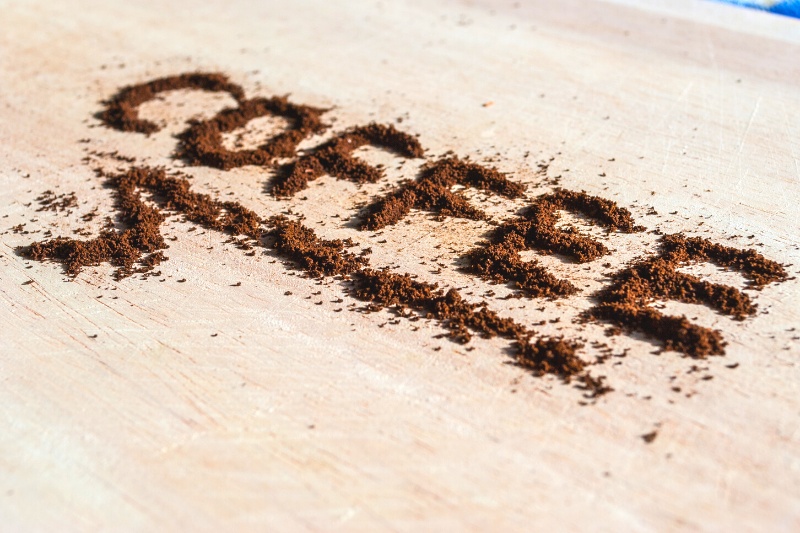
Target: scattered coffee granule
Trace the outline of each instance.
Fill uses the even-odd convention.
[[[472,206],[462,194],[451,190],[454,185],[460,185],[498,194],[507,198],[518,198],[524,193],[524,185],[509,180],[497,170],[451,157],[427,164],[423,167],[419,176],[415,181],[406,182],[394,190],[379,198],[366,207],[359,225],[360,229],[377,230],[400,221],[414,208],[436,213],[440,219],[448,216],[479,220],[486,220],[486,214],[481,210]]]
[[[99,216],[99,210],[96,206],[93,210],[81,216],[81,220],[85,222],[89,222],[93,220],[97,217]]]
[[[644,441],[645,443],[649,444],[653,442],[656,438],[658,436],[658,432],[659,431],[655,430],[654,431],[641,435],[641,437]]]
[[[247,165],[267,166],[277,158],[294,156],[298,143],[310,135],[322,132],[326,127],[319,118],[326,110],[290,103],[284,96],[271,98],[256,98],[240,102],[237,108],[223,110],[210,120],[193,122],[188,129],[179,136],[180,142],[177,155],[192,165],[202,165],[227,170]],[[288,119],[291,124],[287,130],[272,137],[256,149],[232,151],[223,146],[223,134],[244,126],[253,119],[268,115],[278,116]]]
[[[661,341],[664,349],[678,351],[695,358],[704,358],[710,355],[723,355],[725,343],[720,332],[691,323],[685,316],[667,316],[649,305],[658,300],[672,300],[687,303],[699,303],[739,320],[756,313],[756,306],[746,294],[731,286],[711,283],[677,270],[680,266],[696,262],[709,262],[740,272],[752,287],[760,288],[770,283],[785,280],[787,276],[785,269],[778,263],[768,260],[754,250],[741,250],[720,245],[704,239],[677,234],[662,236],[659,256],[640,260],[612,276],[612,283],[597,294],[598,303],[585,313],[587,317],[607,322],[628,331],[637,331]]]
[[[192,89],[213,92],[228,92],[239,104],[245,100],[244,90],[240,86],[229,81],[227,76],[215,73],[189,73],[176,76],[160,78],[146,83],[124,87],[110,99],[104,102],[106,109],[100,113],[99,117],[106,126],[122,131],[143,133],[148,134],[156,132],[160,129],[158,125],[150,121],[139,119],[138,112],[139,106],[154,99],[160,92],[183,89]]]
[[[77,198],[74,192],[58,194],[51,190],[47,190],[35,199],[39,203],[40,207],[35,211],[39,212],[46,211],[61,212],[78,206]]]
[[[488,243],[467,253],[467,271],[489,281],[511,283],[515,288],[530,297],[562,297],[574,294],[579,291],[572,283],[557,278],[551,274],[536,261],[523,261],[519,253],[526,250],[536,250],[545,254],[560,253],[580,263],[591,261],[608,253],[608,249],[601,243],[580,233],[574,228],[556,228],[560,210],[566,210],[584,215],[610,231],[617,230],[628,233],[642,231],[642,227],[635,225],[630,212],[611,201],[581,192],[558,189],[552,193],[540,196],[518,216],[502,224],[491,232]]]
[[[595,377],[587,372],[579,376],[580,388],[587,391],[585,397],[592,399],[614,391],[613,388],[605,383],[605,376],[601,376]]]
[[[351,247],[355,244],[350,240],[325,240],[318,238],[312,230],[298,222],[290,220],[284,216],[277,216],[269,219],[268,224],[273,228],[269,233],[275,240],[273,247],[281,256],[293,262],[305,272],[308,276],[317,278],[338,275],[345,276],[354,272],[367,264],[368,260],[364,257],[345,251],[345,247]]]
[[[368,145],[386,149],[406,158],[421,158],[424,152],[418,140],[414,137],[396,129],[391,125],[381,125],[373,123],[366,126],[353,127],[317,148],[310,154],[280,170],[273,182],[271,190],[272,194],[279,197],[288,197],[306,188],[309,182],[327,174],[340,179],[345,179],[359,184],[368,183],[376,183],[384,176],[383,168],[371,166],[353,156],[352,152],[358,148]]]

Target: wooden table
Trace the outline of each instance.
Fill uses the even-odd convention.
[[[759,314],[740,323],[701,307],[667,302],[665,309],[724,332],[727,355],[698,362],[658,348],[640,335],[605,338],[603,325],[572,323],[613,271],[654,249],[657,234],[604,236],[615,253],[587,266],[541,256],[542,263],[581,286],[580,296],[554,301],[503,300],[509,290],[460,272],[457,259],[485,235],[489,223],[448,218],[440,223],[423,211],[380,233],[360,232],[341,222],[389,184],[413,177],[423,159],[396,168],[396,159],[376,149],[362,149],[359,157],[387,164],[386,183],[361,186],[325,177],[291,200],[278,200],[263,191],[270,172],[255,166],[226,171],[188,167],[195,190],[236,199],[264,216],[292,209],[324,238],[350,237],[373,250],[371,261],[480,296],[494,290],[493,308],[549,335],[583,336],[591,360],[593,339],[629,356],[601,367],[615,391],[586,406],[581,391],[551,376],[537,377],[509,363],[508,340],[477,338],[464,346],[449,341],[435,322],[398,320],[389,312],[353,313],[342,283],[322,283],[300,276],[269,254],[245,255],[219,235],[172,216],[164,231],[171,240],[161,278],[113,280],[111,265],[88,268],[72,280],[58,264],[28,261],[15,248],[83,227],[96,233],[111,210],[111,196],[91,167],[127,163],[87,154],[117,151],[147,164],[181,168],[171,155],[187,117],[208,117],[232,101],[225,95],[183,91],[146,104],[140,113],[166,126],[152,136],[108,130],[94,116],[121,86],[196,70],[226,73],[252,95],[280,95],[329,110],[330,133],[375,120],[419,136],[432,158],[447,151],[495,166],[529,186],[528,199],[548,191],[536,163],[552,159],[546,177],[625,205],[647,229],[701,236],[738,248],[754,247],[796,275],[800,264],[800,22],[712,3],[681,1],[447,1],[360,2],[292,1],[131,2],[82,0],[73,2],[9,1],[0,3],[0,321],[1,511],[3,530],[265,530],[372,531],[725,530],[796,531],[800,526],[800,310],[800,284],[793,279],[753,293]],[[37,197],[46,190],[75,195],[79,204],[67,211],[38,211]],[[469,192],[498,221],[526,204]],[[690,267],[709,279],[741,286],[739,276],[702,265]],[[280,124],[263,118],[243,133],[243,142],[255,142]],[[101,216],[87,223],[80,218],[96,208]],[[582,231],[601,233],[566,215]],[[640,437],[656,430],[652,443]]]

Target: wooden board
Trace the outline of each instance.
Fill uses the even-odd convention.
[[[509,363],[508,341],[476,339],[464,347],[437,336],[444,331],[433,322],[394,321],[390,313],[334,312],[352,303],[338,283],[321,284],[297,275],[270,255],[246,256],[219,235],[171,218],[164,232],[172,238],[162,278],[113,280],[110,265],[87,269],[73,281],[58,264],[27,261],[14,250],[44,237],[100,227],[79,218],[94,208],[111,214],[111,197],[84,159],[88,151],[121,153],[152,165],[182,166],[170,156],[187,117],[207,117],[231,102],[223,96],[182,92],[145,105],[141,113],[167,125],[152,137],[109,130],[94,117],[103,101],[125,85],[195,70],[225,72],[251,95],[291,95],[292,101],[328,108],[334,131],[373,121],[395,124],[418,137],[431,154],[454,153],[494,164],[541,195],[536,162],[553,158],[548,176],[561,175],[561,186],[604,196],[629,207],[641,224],[670,233],[682,231],[741,248],[753,246],[775,262],[800,264],[800,90],[800,26],[796,21],[707,2],[555,2],[447,1],[359,2],[291,1],[125,2],[1,2],[0,6],[0,324],[0,458],[0,513],[4,530],[473,530],[797,530],[800,526],[799,284],[794,279],[753,293],[759,315],[739,323],[698,306],[666,305],[724,333],[728,354],[698,363],[672,352],[653,355],[655,345],[638,335],[606,339],[602,325],[583,326],[580,335],[630,353],[601,369],[616,390],[589,407],[581,405],[582,392],[551,377],[538,378]],[[579,335],[574,319],[607,281],[601,262],[616,269],[654,249],[656,234],[609,236],[613,254],[587,267],[544,256],[543,264],[581,285],[580,296],[558,301],[501,300],[509,289],[479,281],[456,269],[458,257],[486,235],[487,223],[450,219],[438,223],[423,211],[378,234],[353,230],[340,222],[387,184],[412,177],[422,160],[396,170],[392,156],[364,149],[359,156],[388,164],[386,183],[360,187],[327,177],[314,182],[304,197],[282,202],[263,192],[270,173],[254,166],[228,171],[189,167],[196,190],[233,197],[265,216],[292,208],[324,238],[349,237],[374,250],[370,261],[479,295],[494,289],[493,308],[549,334]],[[36,197],[46,190],[75,194],[80,204],[71,214],[39,211]],[[502,201],[490,210],[498,221],[526,203]],[[736,275],[700,268],[706,278],[741,285]],[[271,125],[261,121],[248,138],[257,140]],[[657,438],[648,445],[640,436],[657,429]]]

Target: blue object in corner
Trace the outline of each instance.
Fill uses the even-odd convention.
[[[766,11],[790,17],[800,18],[800,0],[786,0],[782,1],[778,0],[716,0],[722,2]]]

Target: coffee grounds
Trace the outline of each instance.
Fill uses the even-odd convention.
[[[163,169],[135,168],[124,174],[107,177],[122,230],[107,225],[97,238],[86,241],[58,238],[33,244],[18,251],[29,258],[61,260],[68,275],[76,276],[82,267],[107,262],[117,266],[116,279],[142,272],[146,274],[166,258],[161,251],[167,247],[159,230],[166,218],[159,208],[172,212],[203,227],[227,233],[235,245],[248,251],[256,246],[272,248],[279,257],[308,276],[317,278],[342,277],[353,297],[369,303],[369,309],[391,308],[412,320],[427,316],[445,326],[452,341],[468,342],[473,332],[486,337],[498,336],[511,340],[515,362],[537,375],[554,374],[568,381],[575,376],[591,398],[611,391],[602,378],[593,377],[577,354],[581,344],[561,338],[534,338],[533,332],[507,318],[502,318],[482,304],[467,303],[455,288],[445,292],[433,284],[417,282],[408,275],[367,269],[368,260],[345,250],[353,241],[319,239],[310,228],[281,216],[264,221],[237,202],[222,202],[192,191],[184,176],[167,176]],[[696,357],[723,353],[724,342],[719,332],[692,325],[685,317],[666,317],[648,305],[662,298],[704,304],[738,320],[756,313],[751,299],[734,288],[706,282],[675,270],[681,265],[704,260],[744,273],[753,289],[788,277],[782,267],[751,250],[736,250],[700,239],[674,235],[662,238],[658,257],[639,260],[612,277],[612,285],[597,293],[597,303],[584,317],[609,322],[616,328],[641,331],[660,340],[665,347]],[[220,74],[196,73],[164,78],[124,88],[108,101],[99,117],[107,126],[124,131],[151,133],[159,130],[157,124],[138,118],[138,107],[164,91],[182,89],[229,92],[239,107],[222,111],[210,120],[193,122],[181,136],[177,155],[192,164],[228,169],[244,165],[271,165],[276,158],[292,156],[300,140],[326,129],[320,118],[324,110],[291,104],[284,98],[245,99],[243,89]],[[581,264],[609,253],[603,244],[579,234],[574,228],[556,229],[560,209],[582,214],[610,231],[637,232],[629,212],[606,199],[559,189],[538,199],[517,217],[493,230],[486,245],[469,253],[469,269],[485,279],[514,283],[521,295],[557,297],[578,292],[571,283],[555,278],[535,262],[521,263],[520,252],[529,249],[561,254]],[[483,211],[470,205],[464,196],[450,189],[457,184],[513,198],[523,195],[524,186],[510,181],[498,171],[452,157],[425,165],[415,181],[406,182],[365,208],[360,229],[379,229],[398,222],[414,208],[434,212],[439,219],[449,216],[480,220],[487,217]],[[385,148],[403,157],[421,157],[424,151],[416,139],[389,126],[371,125],[352,128],[291,164],[279,169],[271,193],[287,197],[307,187],[309,181],[326,174],[360,183],[377,182],[384,170],[353,158],[352,151],[367,144]],[[290,127],[254,150],[227,151],[222,145],[222,134],[244,126],[251,120],[268,114],[288,118]],[[62,200],[41,197],[46,208]],[[147,191],[156,208],[139,199]]]
[[[138,112],[139,106],[154,99],[160,93],[173,90],[188,89],[200,90],[212,92],[228,92],[239,104],[245,100],[244,90],[240,86],[229,81],[228,77],[221,74],[211,73],[189,73],[176,76],[160,78],[146,83],[124,87],[110,99],[104,102],[106,108],[98,116],[103,123],[108,127],[122,131],[150,134],[158,131],[161,127],[150,121],[139,119]]]
[[[153,201],[163,209],[181,214],[188,220],[203,227],[235,236],[243,235],[252,240],[242,247],[270,246],[262,237],[262,226],[267,226],[272,248],[279,256],[310,277],[352,277],[351,296],[369,302],[372,310],[394,307],[404,316],[406,307],[440,323],[455,342],[465,343],[471,340],[471,330],[487,338],[498,336],[513,340],[513,354],[518,364],[537,375],[554,374],[566,380],[584,371],[586,365],[576,354],[580,344],[560,339],[541,339],[531,342],[532,332],[509,318],[501,318],[484,304],[468,303],[455,288],[445,292],[435,285],[414,281],[410,276],[365,268],[369,259],[344,250],[355,245],[351,240],[323,240],[313,230],[283,216],[277,216],[265,221],[237,202],[220,202],[207,195],[193,192],[186,178],[169,176],[160,168],[136,167],[123,174],[108,177],[107,186],[113,190],[120,223],[128,227],[122,231],[104,229],[98,237],[87,241],[59,238],[33,244],[19,252],[33,260],[53,259],[64,263],[66,272],[74,277],[83,267],[108,262],[118,267],[114,278],[120,279],[133,274],[148,272],[166,258],[161,251],[167,247],[159,230],[166,217],[159,209],[145,204],[139,196],[144,191],[151,193]],[[600,386],[595,393],[604,393]]]
[[[617,230],[628,233],[641,231],[645,228],[635,225],[630,212],[611,201],[581,192],[558,189],[554,192],[538,197],[529,208],[523,210],[519,216],[502,224],[491,232],[488,243],[467,253],[468,265],[465,270],[486,280],[501,283],[509,283],[521,293],[531,297],[545,297],[554,298],[568,296],[578,292],[578,288],[568,281],[559,279],[552,275],[535,260],[523,261],[519,253],[526,250],[535,250],[545,254],[559,253],[580,263],[589,262],[609,253],[608,249],[601,243],[589,237],[582,235],[573,227],[556,228],[560,209],[584,215],[610,231]]]
[[[141,200],[139,190],[145,190],[154,194],[157,202],[166,209],[183,213],[187,220],[233,235],[246,235],[256,240],[260,234],[260,219],[256,214],[235,202],[218,202],[205,195],[192,192],[188,180],[181,177],[168,177],[163,169],[136,167],[123,174],[108,177],[106,186],[113,190],[114,206],[118,213],[119,222],[126,228],[120,231],[105,227],[96,238],[84,241],[60,237],[52,240],[34,243],[19,250],[23,256],[36,260],[50,259],[62,262],[68,275],[75,276],[86,266],[94,266],[107,262],[117,267],[114,277],[118,280],[136,273],[149,271],[164,259],[163,254],[152,255],[143,261],[142,256],[168,248],[159,229],[166,218],[158,208],[149,206]],[[134,265],[141,261],[141,268],[134,270]]]
[[[541,376],[548,374],[554,374],[560,377],[566,382],[570,382],[573,377],[579,376],[582,382],[581,388],[588,391],[590,397],[595,398],[613,390],[605,385],[602,378],[594,378],[587,372],[582,374],[587,364],[577,356],[576,351],[583,346],[579,343],[561,338],[541,338],[532,343],[529,338],[520,338],[513,345],[514,355],[519,365],[532,371],[534,375]]]
[[[559,229],[555,227],[559,219],[558,211],[563,210],[583,215],[611,231],[617,230],[626,233],[640,232],[645,229],[641,226],[636,226],[629,211],[620,207],[613,201],[579,192],[562,189],[557,189],[553,193],[540,196],[522,215],[523,221],[513,221],[505,227],[505,233],[501,227],[500,234],[515,233],[524,236],[527,249],[534,249],[546,254],[557,253],[571,258],[580,263],[589,262],[609,253],[608,249],[601,243],[591,238],[582,235],[573,227]]]
[[[649,444],[655,441],[655,440],[658,435],[658,431],[654,429],[654,431],[641,435],[642,440],[643,439],[645,443]]]
[[[524,193],[524,186],[509,180],[497,170],[451,157],[425,165],[416,180],[404,183],[399,187],[374,201],[364,209],[359,226],[363,230],[377,230],[401,221],[413,208],[436,213],[440,220],[448,216],[484,221],[487,217],[484,211],[472,206],[462,194],[451,190],[453,186],[460,185],[498,194],[507,198],[518,198]]]
[[[40,212],[45,211],[62,212],[74,208],[78,206],[77,198],[74,192],[58,194],[51,190],[47,190],[35,199],[39,203],[40,207],[35,211]]]
[[[787,274],[783,266],[776,262],[767,259],[753,249],[743,250],[725,246],[700,238],[677,234],[664,236],[661,241],[663,258],[675,264],[687,263],[692,261],[701,262],[710,262],[717,265],[743,274],[749,286],[760,289],[770,283],[782,281],[787,279]],[[752,312],[731,312],[735,316],[742,318]],[[722,310],[726,308],[725,304],[720,303]]]
[[[461,343],[467,343],[471,338],[470,329],[478,332],[487,338],[499,336],[513,340],[526,333],[525,328],[508,318],[502,319],[495,313],[487,309],[485,304],[473,304],[464,300],[456,289],[450,289],[446,293],[433,284],[416,281],[407,274],[397,274],[382,270],[365,269],[353,276],[354,288],[350,291],[351,295],[361,300],[372,302],[376,309],[380,308],[395,307],[400,315],[405,315],[405,307],[420,312],[427,318],[443,321],[444,327],[450,331],[450,337]]]
[[[498,283],[511,283],[513,288],[517,289],[517,295],[524,295],[533,298],[555,298],[568,296],[578,293],[579,289],[569,281],[561,279],[553,275],[536,260],[523,261],[519,252],[526,249],[524,237],[513,234],[507,237],[502,243],[490,244],[474,249],[467,253],[466,258],[468,262],[465,271],[474,274],[487,281]]]
[[[320,278],[327,276],[346,276],[358,270],[369,262],[367,258],[345,251],[345,247],[355,246],[352,240],[325,240],[318,238],[312,230],[298,222],[290,220],[284,216],[277,216],[269,219],[268,224],[273,228],[268,234],[274,238],[273,246],[280,256],[293,262],[310,277]]]
[[[449,336],[458,343],[467,343],[471,338],[470,330],[477,332],[487,339],[497,336],[515,341],[512,346],[513,357],[519,365],[532,371],[535,375],[554,374],[567,381],[584,371],[586,364],[576,355],[581,344],[559,338],[541,338],[531,343],[532,333],[512,319],[500,317],[483,303],[477,304],[467,302],[455,288],[445,292],[433,284],[415,281],[407,274],[397,274],[382,270],[363,269],[353,274],[354,286],[348,293],[357,299],[370,302],[374,310],[393,307],[399,315],[406,316],[406,308],[419,312],[426,318],[438,320],[449,332]]]
[[[667,316],[649,305],[659,300],[671,300],[693,304],[702,304],[739,321],[756,313],[756,306],[747,295],[733,287],[704,281],[695,276],[677,271],[678,267],[696,262],[709,262],[742,273],[751,287],[760,288],[769,283],[786,280],[788,274],[780,264],[766,259],[754,250],[741,250],[720,245],[701,238],[678,235],[663,235],[660,244],[660,252],[658,256],[637,261],[627,268],[613,275],[611,284],[600,291],[597,296],[598,303],[586,313],[586,317],[607,322],[628,331],[637,331],[661,341],[664,349],[678,351],[695,358],[704,358],[710,355],[723,355],[725,343],[720,332],[691,323],[685,316]]]
[[[583,388],[590,391],[590,397],[597,397],[611,390],[603,384],[602,379],[592,378],[585,370],[587,365],[576,354],[583,345],[559,338],[541,338],[531,343],[532,332],[512,319],[500,317],[485,304],[468,303],[455,288],[445,292],[436,285],[413,280],[410,275],[365,268],[369,261],[364,257],[347,252],[343,249],[354,245],[351,241],[318,239],[314,231],[297,222],[278,215],[267,222],[274,228],[269,233],[275,240],[273,247],[283,259],[290,260],[308,276],[319,278],[334,276],[350,277],[352,282],[347,293],[356,299],[370,303],[370,311],[393,307],[398,315],[408,318],[407,309],[418,312],[425,318],[435,320],[449,331],[449,336],[453,341],[464,344],[471,340],[473,330],[485,338],[499,337],[513,340],[512,354],[518,364],[537,375],[554,374],[568,382],[574,376],[585,373]]]
[[[306,188],[309,182],[327,174],[340,179],[344,179],[360,184],[377,182],[384,176],[384,168],[374,167],[354,157],[351,153],[358,148],[369,145],[386,149],[406,158],[418,158],[423,156],[424,152],[418,140],[412,136],[397,130],[392,126],[372,123],[366,126],[355,127],[350,129],[316,149],[310,154],[280,169],[272,184],[271,191],[273,195],[280,197],[289,197]]]
[[[322,132],[326,127],[320,119],[325,110],[306,106],[291,104],[285,97],[257,98],[240,102],[237,108],[223,110],[210,120],[193,122],[187,130],[179,136],[180,142],[176,155],[192,165],[202,165],[227,170],[247,165],[267,166],[277,158],[294,156],[298,143],[310,135]],[[285,132],[275,135],[256,149],[232,151],[223,147],[223,134],[244,126],[253,119],[269,115],[282,117],[289,120],[291,126]]]

